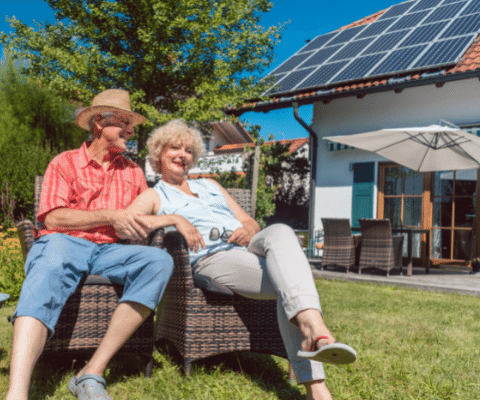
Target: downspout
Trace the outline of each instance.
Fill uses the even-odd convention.
[[[309,132],[310,154],[310,190],[309,213],[308,226],[309,238],[310,240],[314,239],[314,219],[315,197],[316,186],[317,164],[317,153],[318,137],[315,131],[300,118],[298,111],[298,102],[292,102],[293,112],[295,119],[301,124],[303,128]]]

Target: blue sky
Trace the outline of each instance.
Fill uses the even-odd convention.
[[[283,33],[281,42],[276,48],[274,61],[267,72],[271,71],[303,46],[308,39],[312,40],[317,36],[334,30],[393,5],[401,2],[401,0],[339,0],[335,1],[317,0],[272,0],[274,5],[271,11],[263,16],[261,22],[263,26],[270,26],[289,21]],[[294,118],[292,108],[278,110],[267,113],[258,113],[250,112],[243,114],[242,118],[248,122],[262,125],[261,136],[268,137],[272,132],[277,140],[301,137],[307,137],[307,133]],[[0,0],[0,31],[9,32],[9,26],[5,22],[5,16],[13,16],[31,26],[33,20],[42,21],[47,20],[54,21],[53,12],[45,1],[39,0]],[[312,106],[301,106],[300,115],[308,124],[311,120]]]

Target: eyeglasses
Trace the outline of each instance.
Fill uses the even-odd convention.
[[[230,236],[232,235],[233,231],[224,229],[223,227],[223,232],[221,235],[218,228],[212,228],[211,232],[210,230],[209,238],[211,241],[215,241],[219,239],[220,239],[224,242],[227,242]]]
[[[133,122],[127,117],[126,116],[113,114],[113,115],[106,117],[105,121],[103,124],[104,127],[111,126],[118,127],[124,130],[128,128],[133,128]]]

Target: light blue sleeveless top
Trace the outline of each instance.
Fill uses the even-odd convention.
[[[212,241],[209,238],[212,228],[217,228],[221,235],[226,230],[234,230],[243,226],[235,217],[233,213],[228,207],[226,199],[218,186],[206,179],[200,179],[196,180],[188,180],[188,184],[192,193],[197,194],[198,198],[187,195],[178,189],[160,180],[154,187],[161,199],[161,204],[158,215],[176,214],[185,218],[197,228],[202,236],[206,246],[205,251],[201,246],[197,254],[193,251],[189,251],[192,266],[201,258],[208,254],[222,250],[232,249],[233,247],[247,249],[234,244],[229,244],[219,239]]]

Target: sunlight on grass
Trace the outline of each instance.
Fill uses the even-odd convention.
[[[458,399],[469,400],[480,398],[479,374],[480,344],[480,314],[478,297],[431,292],[361,283],[317,280],[325,320],[337,339],[354,347],[360,357],[355,364],[341,367],[326,365],[327,383],[335,400],[423,399],[430,400]],[[115,399],[197,399],[202,400],[229,399],[271,399],[292,400],[305,398],[304,388],[288,381],[288,363],[280,358],[256,354],[223,355],[195,363],[191,377],[186,380],[180,368],[181,361],[175,349],[165,345],[156,354],[152,379],[144,378],[139,360],[122,357],[116,359],[108,370],[106,378],[110,395]],[[31,399],[73,399],[67,388],[68,379],[83,365],[83,360],[73,360],[69,356],[40,361],[36,370],[31,392]],[[7,306],[0,310],[0,397],[5,398],[8,381],[8,363],[10,356],[12,330],[5,317],[13,312],[13,306]]]

